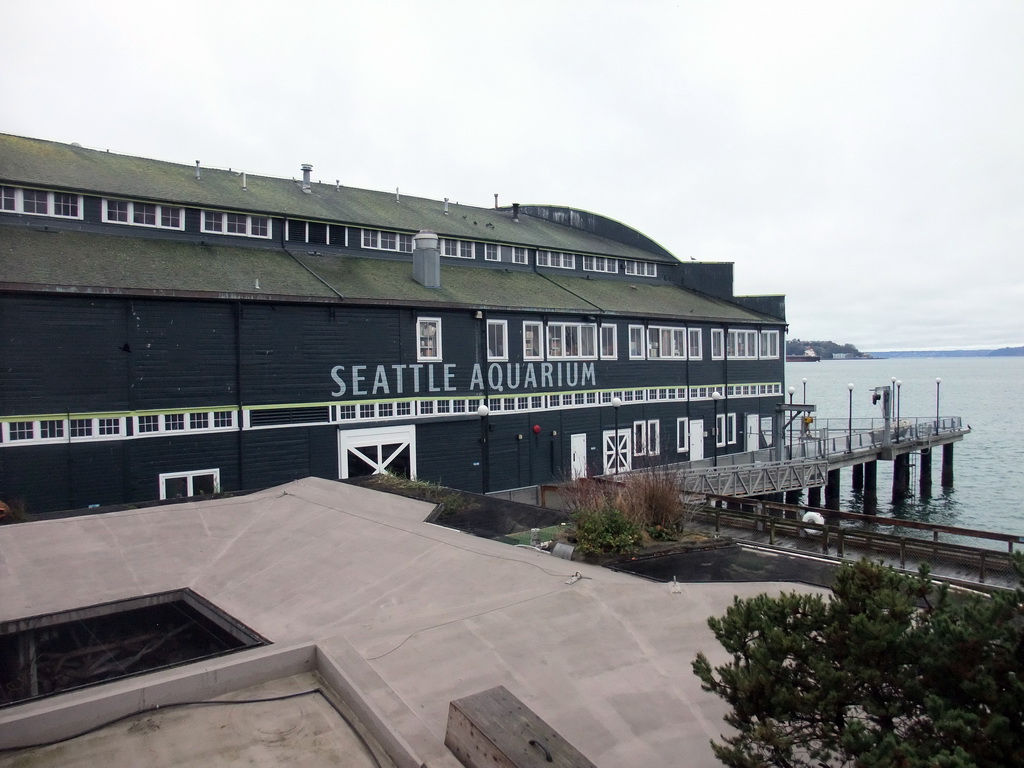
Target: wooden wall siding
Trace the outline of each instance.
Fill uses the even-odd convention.
[[[212,233],[201,233],[201,223],[202,215],[200,210],[195,208],[185,208],[185,232],[191,234],[198,234],[214,236]]]
[[[419,478],[480,493],[482,479],[480,435],[481,431],[479,417],[451,422],[426,422],[416,425],[417,474]]]
[[[322,447],[322,442],[311,440],[311,426],[250,432],[243,433],[242,444],[242,458],[243,488],[248,489],[263,488],[285,483],[311,475],[312,460],[311,454],[314,447]],[[331,478],[337,479],[336,465]],[[336,459],[337,449],[336,443],[332,451]]]
[[[193,303],[137,300],[131,303],[128,338],[132,351],[129,357],[131,407],[142,410],[224,405],[237,402],[235,307],[225,303]]]
[[[102,200],[100,197],[88,196],[84,196],[83,205],[83,221],[92,224],[98,224],[102,222]]]
[[[221,433],[216,434],[154,437],[129,441],[124,444],[124,455],[126,470],[125,502],[145,501],[159,498],[159,474],[185,472],[219,468],[222,491],[240,490],[237,433]]]
[[[37,513],[57,510],[83,508],[92,505],[118,504],[126,501],[123,451],[126,443],[111,441],[75,445],[45,446],[27,446],[14,450],[0,451],[0,484],[5,502],[24,500],[28,513]],[[143,498],[149,500],[158,497],[152,491]]]
[[[55,301],[40,297],[6,295],[0,305],[0,357],[4,373],[0,380],[0,411],[3,415],[94,411],[128,408],[127,390],[129,355],[120,348],[126,343],[124,302],[74,297]]]
[[[330,373],[335,365],[369,364],[398,362],[400,358],[401,336],[398,309],[365,309],[355,310],[279,305],[245,305],[242,310],[241,355],[243,402],[247,405],[282,404],[330,401],[334,386]],[[410,326],[405,329],[407,343],[411,343],[414,331]]]

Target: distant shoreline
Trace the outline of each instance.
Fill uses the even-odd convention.
[[[1024,347],[1006,347],[995,349],[949,350],[918,350],[870,352],[871,358],[861,358],[864,359],[907,358],[963,357],[1007,357],[1024,356]]]

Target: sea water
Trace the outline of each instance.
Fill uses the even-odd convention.
[[[972,432],[954,445],[954,480],[952,488],[941,488],[942,450],[935,450],[932,459],[932,489],[930,498],[921,497],[918,481],[921,458],[915,457],[916,468],[912,474],[911,497],[895,504],[891,502],[892,462],[878,461],[877,479],[878,514],[921,521],[1024,536],[1024,405],[1020,396],[1024,381],[1024,357],[952,357],[852,360],[825,360],[815,363],[787,363],[785,387],[794,387],[794,402],[805,401],[816,406],[815,427],[828,418],[831,434],[844,434],[851,414],[849,383],[853,383],[852,410],[853,429],[867,428],[872,421],[879,427],[883,415],[881,403],[871,404],[874,387],[892,386],[892,377],[899,379],[899,413],[901,420],[935,419],[937,407],[941,417],[959,416]],[[841,471],[841,509],[856,512],[863,511],[861,494],[852,489],[852,470]]]

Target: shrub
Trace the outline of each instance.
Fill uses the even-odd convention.
[[[597,509],[579,509],[573,514],[578,548],[586,554],[623,554],[633,551],[642,539],[642,528],[614,507],[605,506]]]

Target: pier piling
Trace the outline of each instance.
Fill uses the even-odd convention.
[[[949,443],[943,446],[942,466],[941,475],[941,483],[943,488],[949,488],[953,486],[953,479],[954,475],[953,468],[954,443]]]
[[[920,451],[919,474],[919,485],[921,498],[928,498],[931,496],[932,484],[932,453],[930,449],[924,449]]]
[[[859,490],[863,489],[864,481],[864,464],[855,464],[852,468],[852,488],[855,490]]]
[[[840,510],[840,469],[829,470],[827,474],[825,508],[836,510]]]
[[[877,461],[871,461],[864,464],[864,483],[863,502],[865,514],[875,514],[877,511]]]
[[[896,503],[905,499],[909,495],[910,477],[910,469],[909,454],[904,454],[894,457],[893,462],[892,497],[892,502]]]

